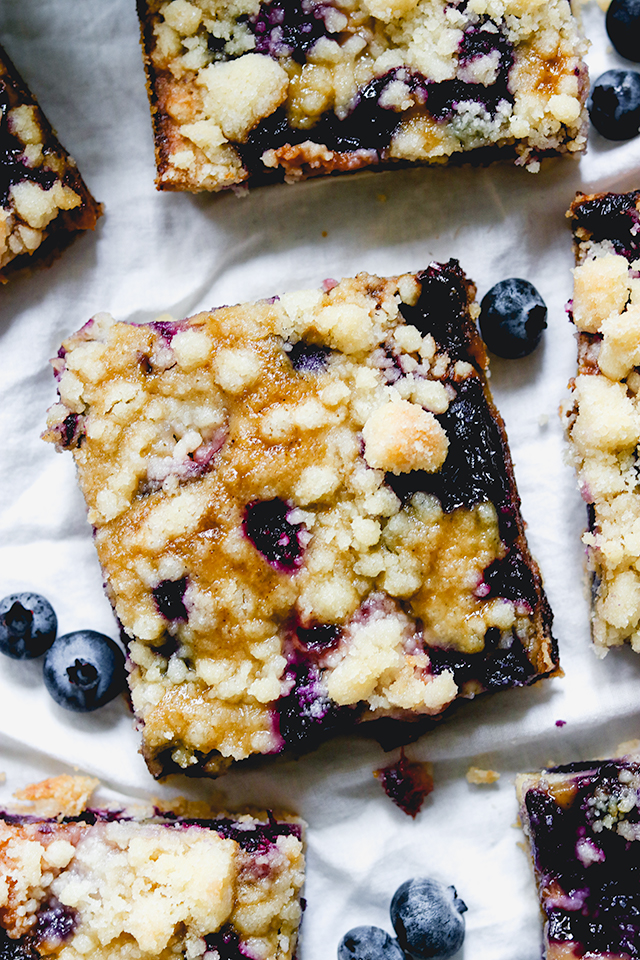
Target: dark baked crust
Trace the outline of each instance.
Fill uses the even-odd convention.
[[[94,228],[103,208],[91,195],[74,162],[59,142],[51,126],[4,49],[0,46],[0,174],[4,196],[0,198],[0,213],[3,217],[0,256],[0,282],[5,282],[16,273],[37,263],[50,263],[82,231]],[[21,184],[36,184],[46,193],[56,192],[56,198],[37,203],[38,198],[16,198],[16,188]]]

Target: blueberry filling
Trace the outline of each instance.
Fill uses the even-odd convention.
[[[404,303],[399,304],[400,313],[407,323],[416,326],[424,336],[431,332],[435,340],[448,355],[453,362],[460,359],[468,360],[469,347],[472,341],[472,332],[466,320],[469,298],[469,282],[462,271],[457,260],[451,259],[446,263],[432,263],[417,278],[421,286],[421,294],[416,304],[412,307]]]
[[[438,473],[415,471],[399,475],[387,474],[386,481],[403,501],[420,491],[435,495],[440,501],[445,512],[449,513],[460,507],[470,508],[480,503],[491,502],[496,506],[501,536],[508,543],[513,541],[518,533],[515,521],[515,507],[512,503],[505,468],[505,450],[500,432],[492,416],[483,393],[481,382],[473,376],[459,383],[457,397],[451,402],[446,412],[437,417],[446,432],[450,444],[445,462]]]
[[[79,415],[71,412],[64,420],[60,428],[60,444],[67,449],[71,449],[79,447],[83,440],[85,435],[81,427],[81,419]]]
[[[610,194],[580,203],[575,210],[575,227],[586,231],[594,243],[610,240],[617,252],[632,261],[640,256],[640,216],[635,205],[640,195],[640,191],[629,194]]]
[[[276,569],[285,572],[292,572],[301,565],[303,548],[300,539],[300,533],[305,529],[302,523],[291,523],[288,518],[292,510],[285,502],[279,499],[274,499],[267,501],[255,501],[247,506],[243,527],[245,533],[268,563]]]
[[[165,580],[153,588],[152,592],[156,606],[160,614],[168,620],[173,622],[178,621],[187,621],[188,613],[184,601],[184,597],[188,579],[184,577],[176,581]]]
[[[205,942],[207,946],[207,951],[217,951],[219,960],[246,960],[247,955],[240,951],[240,940],[237,932],[230,925],[226,925],[220,930],[215,933],[205,935]]]
[[[401,119],[401,115],[391,108],[382,107],[379,102],[382,92],[395,77],[397,70],[370,81],[357,95],[351,112],[341,121],[332,110],[324,113],[310,130],[290,127],[285,108],[280,108],[255,127],[249,134],[245,143],[236,145],[245,166],[250,170],[264,169],[260,159],[265,150],[278,149],[286,144],[296,145],[308,140],[325,145],[331,151],[346,152],[364,149],[383,150],[389,145],[391,138]],[[284,175],[281,170],[276,176]]]
[[[24,151],[24,147],[17,138],[12,135],[8,129],[7,116],[10,105],[5,85],[0,80],[0,203],[5,204],[8,199],[9,191],[11,186],[26,180],[38,183],[47,191],[57,180],[57,176],[54,172],[46,170],[41,167],[37,168],[29,167],[21,157]]]
[[[54,944],[58,945],[70,937],[77,925],[77,918],[74,910],[56,901],[45,906],[37,913],[36,940],[41,943],[46,941],[48,946]]]
[[[456,79],[439,82],[430,81],[420,74],[399,67],[371,80],[355,97],[349,114],[341,120],[332,109],[322,114],[311,129],[294,128],[289,124],[285,108],[281,107],[255,127],[237,148],[246,168],[264,172],[260,157],[268,149],[278,149],[286,144],[296,145],[310,139],[336,152],[347,152],[365,149],[381,152],[387,149],[402,119],[403,113],[381,103],[382,97],[390,83],[400,80],[408,87],[417,103],[423,105],[436,120],[448,120],[463,103],[480,104],[488,114],[494,117],[500,104],[514,102],[508,87],[508,75],[513,62],[513,51],[510,43],[499,31],[491,32],[486,21],[467,28],[461,41],[459,55],[461,66],[466,66],[476,59],[498,51],[495,81],[488,85]],[[287,14],[280,3],[263,5],[252,28],[256,34],[258,51],[278,56],[286,52],[303,63],[307,51],[325,31],[319,11],[305,13],[305,3],[287,5]],[[276,171],[271,178],[283,177],[283,171]]]
[[[186,327],[185,321],[181,320],[158,320],[148,324],[149,327],[154,330],[165,340],[170,343],[174,336],[179,333],[184,331]]]
[[[288,358],[293,367],[297,372],[306,373],[320,373],[326,368],[327,358],[331,352],[329,348],[323,345],[308,343],[302,339],[294,344],[285,344],[284,348]]]
[[[525,651],[520,643],[514,639],[510,648],[506,649],[499,648],[500,632],[497,628],[489,628],[485,635],[485,648],[481,653],[468,654],[449,649],[430,646],[425,647],[431,662],[431,669],[436,676],[448,669],[453,672],[455,682],[460,687],[471,680],[480,684],[483,690],[488,691],[509,687],[527,685],[538,677],[535,667],[529,660]]]
[[[530,569],[518,548],[514,545],[504,558],[493,562],[484,572],[484,583],[488,585],[490,589],[488,596],[499,597],[514,601],[525,601],[533,610],[538,602],[538,595],[535,582]]]
[[[244,850],[250,853],[265,851],[270,847],[274,845],[279,837],[292,836],[301,839],[301,829],[298,824],[278,822],[270,816],[269,822],[256,824],[244,823],[239,823],[235,820],[224,818],[213,820],[181,820],[177,826],[199,824],[213,830],[223,837],[234,840]]]
[[[532,787],[524,798],[530,823],[533,854],[542,882],[548,889],[560,887],[559,897],[546,897],[543,907],[548,916],[548,937],[553,942],[576,942],[583,953],[623,955],[635,958],[640,956],[640,842],[628,840],[613,827],[603,826],[601,817],[623,800],[624,820],[638,828],[639,818],[636,791],[619,780],[620,769],[625,769],[625,763],[588,763],[556,768],[558,772],[574,773],[575,794],[570,804],[560,804],[552,797]],[[637,773],[637,764],[627,767]]]
[[[340,638],[343,630],[340,626],[331,624],[316,624],[310,627],[304,628],[300,626],[297,629],[296,634],[298,642],[304,650],[314,652],[324,652],[336,645]]]
[[[308,0],[273,0],[261,4],[258,13],[248,19],[247,24],[255,36],[255,52],[264,53],[276,58],[280,56],[291,57],[302,65],[305,61],[307,52],[321,36],[325,36],[327,32],[321,9]]]
[[[9,938],[4,929],[0,926],[0,960],[24,960],[35,956],[34,952],[30,945],[22,939],[16,940]]]
[[[294,681],[291,692],[277,701],[279,732],[287,747],[307,750],[315,748],[323,740],[340,729],[347,714],[347,710],[338,706],[328,697],[321,682],[321,670],[313,663],[300,660],[290,662],[285,671],[284,680]]]

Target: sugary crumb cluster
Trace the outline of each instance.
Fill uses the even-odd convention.
[[[15,269],[31,262],[29,258],[50,256],[69,243],[77,231],[94,228],[101,208],[90,195],[76,168],[75,163],[63,149],[35,100],[26,87],[5,52],[0,47],[0,282],[7,282],[7,268]]]
[[[639,894],[638,875],[640,864],[640,768],[637,753],[617,759],[580,762],[518,777],[516,783],[522,825],[529,844],[545,923],[545,957],[549,960],[571,960],[582,957],[604,960],[613,957],[637,957],[640,931],[637,906]]]
[[[252,305],[228,307],[180,321],[131,325],[101,314],[65,342],[56,361],[60,402],[50,410],[47,439],[73,451],[110,597],[130,641],[132,703],[143,724],[143,751],[153,771],[199,766],[209,774],[250,755],[303,747],[360,718],[437,716],[457,697],[526,682],[553,671],[557,660],[539,574],[528,553],[501,422],[487,394],[482,346],[469,313],[473,289],[453,260],[416,276],[382,279],[365,275]]]
[[[138,0],[156,141],[159,189],[216,190],[231,186],[349,171],[370,165],[416,162],[444,162],[453,155],[482,148],[506,151],[531,170],[538,170],[541,155],[583,151],[586,141],[584,103],[586,96],[585,46],[568,0],[469,0],[465,2],[443,0],[235,0]]]
[[[203,819],[184,819],[171,810],[142,805],[127,810],[87,809],[85,802],[72,818],[43,819],[42,815],[0,815],[0,945],[12,958],[56,956],[62,960],[79,960],[86,955],[104,960],[169,960],[178,956],[194,960],[201,957],[246,956],[261,960],[292,960],[301,915],[299,897],[304,877],[301,822],[292,817],[274,818],[271,814],[215,815],[209,810]],[[44,792],[50,800],[65,778],[54,778],[25,792],[37,796]],[[64,809],[70,784],[61,784],[59,806]],[[86,785],[82,782],[74,793],[82,794]]]
[[[640,653],[640,497],[638,487],[637,450],[640,437],[640,282],[637,271],[640,248],[636,239],[640,232],[639,194],[579,196],[571,209],[576,239],[577,260],[572,315],[578,334],[579,351],[578,374],[571,384],[571,394],[563,413],[582,495],[589,506],[589,528],[583,537],[593,577],[593,636],[598,654],[603,656],[609,647],[627,642]]]

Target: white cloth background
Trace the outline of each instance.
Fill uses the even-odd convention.
[[[493,391],[507,425],[531,546],[543,570],[566,676],[528,689],[503,692],[462,705],[452,718],[407,750],[409,757],[433,761],[436,787],[415,822],[387,800],[371,772],[396,758],[369,741],[339,738],[303,760],[232,772],[216,782],[177,780],[160,788],[146,772],[123,700],[87,717],[66,713],[50,700],[41,683],[41,662],[0,661],[0,769],[8,773],[2,796],[35,779],[74,769],[100,776],[108,790],[137,796],[221,794],[221,802],[270,804],[295,809],[309,822],[309,857],[300,960],[333,959],[340,937],[353,925],[370,922],[391,930],[387,908],[395,888],[411,875],[430,874],[455,885],[467,904],[466,960],[534,960],[540,956],[541,928],[532,874],[519,842],[513,781],[516,771],[605,754],[621,741],[639,735],[640,658],[624,648],[598,662],[591,649],[580,537],[586,517],[572,471],[563,463],[563,441],[557,410],[575,366],[575,342],[563,307],[571,295],[572,243],[564,214],[576,190],[631,189],[640,186],[640,140],[609,144],[593,133],[585,159],[547,161],[537,176],[501,163],[485,169],[413,169],[261,189],[248,197],[159,194],[154,189],[153,149],[134,0],[1,0],[0,37],[106,212],[95,234],[81,237],[52,267],[0,290],[0,595],[29,588],[47,595],[58,612],[60,632],[90,627],[116,636],[70,455],[60,455],[38,438],[56,389],[47,362],[63,339],[98,311],[107,310],[120,320],[144,321],[167,311],[178,317],[212,306],[263,297],[367,270],[381,275],[421,269],[432,259],[458,258],[483,295],[496,280],[522,276],[536,284],[550,308],[544,343],[530,359],[492,362]],[[623,62],[608,48],[602,11],[594,2],[585,9],[592,76]],[[470,763],[499,770],[502,779],[492,787],[469,786],[464,775]]]

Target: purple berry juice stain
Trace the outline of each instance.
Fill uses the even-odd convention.
[[[406,814],[415,818],[419,812],[425,799],[434,790],[434,784],[430,764],[422,762],[408,760],[402,749],[398,761],[383,768],[374,771],[374,775],[380,782],[386,795]]]

